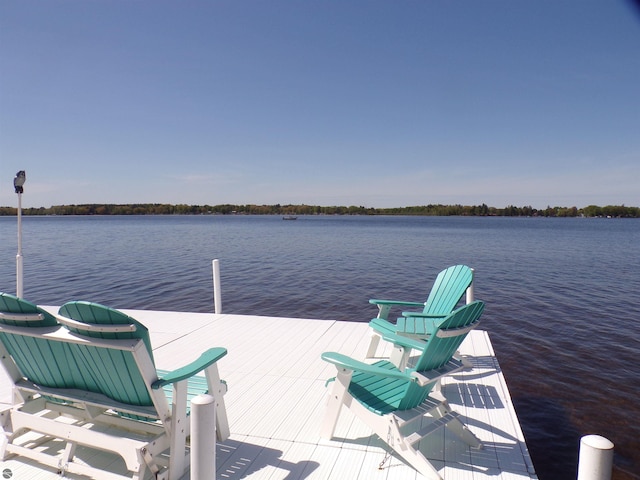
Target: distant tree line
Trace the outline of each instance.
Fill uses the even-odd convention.
[[[503,208],[490,207],[485,204],[472,206],[431,204],[422,206],[413,206],[393,208],[370,208],[362,206],[335,206],[285,205],[237,205],[225,204],[212,206],[208,205],[164,204],[83,204],[81,205],[59,205],[48,208],[23,208],[23,215],[195,215],[211,214],[226,215],[236,214],[245,215],[404,215],[427,216],[497,216],[520,217],[595,217],[640,218],[640,208],[623,206],[599,206],[591,205],[583,208],[571,207],[548,207],[544,209],[536,209],[529,206],[522,207],[510,206]],[[14,216],[18,213],[16,207],[0,207],[0,216]]]

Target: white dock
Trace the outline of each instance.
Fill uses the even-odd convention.
[[[333,441],[322,441],[319,436],[326,395],[325,381],[335,375],[335,367],[320,360],[321,352],[335,351],[363,359],[369,340],[369,330],[366,323],[221,314],[206,314],[123,310],[149,327],[157,367],[163,369],[174,369],[196,358],[206,347],[225,346],[230,353],[219,362],[220,375],[227,382],[229,390],[225,398],[231,433],[230,439],[217,446],[217,479],[317,479],[416,480],[424,478],[395,456],[381,470],[377,468],[385,455],[384,444],[362,423],[347,410],[343,412]],[[469,427],[484,443],[483,450],[472,450],[443,429],[421,445],[421,450],[434,465],[445,480],[488,479],[537,479],[511,399],[488,335],[485,331],[472,331],[460,348],[461,353],[470,357],[474,369],[445,379],[443,390],[452,407],[461,414]],[[29,461],[13,458],[1,463],[2,471],[9,469],[15,479],[47,479],[60,478],[56,472]],[[100,463],[113,471],[121,471],[124,465],[117,457],[79,448],[76,456],[90,464]],[[0,402],[10,403],[10,386],[2,370],[0,381]],[[71,479],[87,478],[67,475]],[[45,307],[56,312],[56,307]]]

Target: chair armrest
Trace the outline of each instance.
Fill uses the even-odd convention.
[[[320,356],[323,360],[333,364],[339,368],[343,368],[348,370],[361,372],[389,378],[395,378],[413,381],[416,381],[409,375],[399,371],[389,370],[362,362],[342,354],[334,352],[325,352]]]
[[[152,384],[152,389],[159,389],[166,385],[182,381],[189,378],[202,371],[223,357],[227,354],[227,348],[216,347],[207,350],[197,359],[189,364],[166,374],[164,377],[157,380]]]
[[[413,307],[417,308],[424,309],[424,303],[403,301],[386,300],[374,299],[370,299],[369,303],[376,305],[379,311],[377,318],[387,319],[392,307]]]
[[[424,307],[424,302],[397,301],[391,300],[369,299],[369,303],[376,305],[400,306],[413,307]]]

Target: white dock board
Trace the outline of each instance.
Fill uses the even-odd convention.
[[[230,353],[219,362],[220,376],[227,381],[229,390],[225,398],[231,431],[230,439],[217,447],[218,478],[223,479],[381,479],[422,479],[420,475],[396,457],[391,457],[382,470],[377,468],[385,455],[384,443],[347,410],[343,411],[333,441],[322,441],[319,436],[326,396],[325,380],[335,375],[335,368],[320,359],[323,351],[336,351],[363,359],[369,340],[369,330],[366,323],[250,316],[141,311],[127,310],[149,328],[158,368],[173,369],[192,361],[205,349],[214,346],[225,346]],[[536,479],[519,424],[505,383],[487,333],[483,331],[472,331],[461,347],[461,354],[470,355],[475,369],[446,378],[443,390],[450,402],[485,445],[484,450],[471,450],[444,429],[421,443],[421,449],[446,480],[465,479]],[[2,463],[2,467],[11,469],[15,478],[58,478],[56,472],[15,457]],[[0,380],[0,401],[9,402],[8,382],[3,371]],[[105,454],[98,460],[93,452],[92,463],[99,461],[118,469],[121,463]]]

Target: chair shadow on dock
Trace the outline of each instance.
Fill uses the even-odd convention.
[[[462,415],[462,421],[467,425],[482,439],[483,445],[482,449],[469,449],[466,444],[444,429],[440,435],[434,435],[420,441],[420,451],[438,470],[445,466],[445,459],[449,467],[461,471],[475,472],[488,476],[498,476],[504,472],[512,472],[517,479],[524,472],[534,473],[533,466],[522,453],[527,451],[526,444],[508,432],[488,423]],[[464,407],[496,410],[506,408],[498,396],[495,387],[476,384],[456,384],[443,386],[443,391],[451,401],[452,407],[462,413]],[[334,436],[332,442],[338,442],[351,448],[379,449],[379,458],[381,462],[385,456],[386,444],[375,434],[351,437],[342,435]],[[406,464],[401,457],[392,453],[392,460],[381,469],[390,471]]]
[[[502,371],[495,357],[491,356],[462,356],[463,361],[470,367],[466,369],[461,373],[451,374],[452,378],[462,379],[466,380],[476,378],[483,378]],[[408,365],[413,366],[419,358],[419,355],[412,354],[408,360]]]
[[[447,434],[434,438],[421,440],[420,450],[431,463],[438,469],[444,468],[446,458],[449,469],[454,468],[455,470],[479,473],[487,477],[492,476],[499,476],[505,472],[512,472],[517,479],[525,470],[533,474],[533,465],[524,463],[522,452],[526,450],[526,444],[510,436],[502,431],[496,431],[497,437],[508,436],[508,441],[489,441],[483,442],[483,449],[469,449],[467,445],[452,438]],[[355,438],[334,437],[333,441],[339,441],[346,445],[371,448],[376,447],[380,449],[379,458],[381,464],[385,456],[386,446],[376,435],[372,435]],[[408,465],[402,458],[392,453],[391,460],[379,469],[391,471],[399,467]],[[492,428],[487,424],[483,424],[472,419],[464,418],[465,423],[485,429]],[[453,462],[456,466],[452,466],[453,459],[458,459]]]
[[[497,361],[496,357],[489,355],[479,356],[465,357],[471,365],[474,370],[489,370],[489,373],[493,373],[501,371],[500,367]]]
[[[449,384],[442,387],[443,393],[450,403],[455,406],[460,406],[473,408],[494,409],[501,409],[505,407],[495,387],[476,383],[457,383],[455,384]]]
[[[283,452],[280,450],[250,443],[245,440],[241,442],[229,438],[225,442],[217,444],[216,453],[217,479],[238,479],[245,478],[266,467],[276,468],[288,472],[287,476],[282,478],[286,480],[303,479],[311,475],[319,466],[318,462],[310,461],[301,461],[294,463],[283,460]]]

